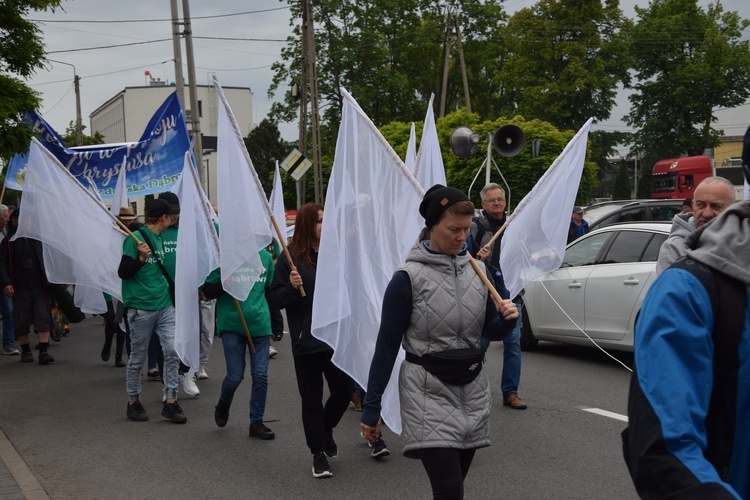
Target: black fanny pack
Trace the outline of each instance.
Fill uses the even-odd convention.
[[[412,363],[420,365],[443,382],[452,385],[464,385],[474,381],[481,371],[484,358],[484,351],[480,348],[461,348],[427,353],[421,356],[406,351],[406,360]]]

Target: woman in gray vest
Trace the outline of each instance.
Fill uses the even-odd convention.
[[[463,499],[463,483],[477,448],[490,446],[489,425],[491,397],[487,375],[480,370],[483,360],[480,339],[501,340],[512,331],[519,315],[512,300],[495,301],[473,267],[465,244],[472,223],[473,205],[461,191],[436,184],[426,193],[419,209],[427,225],[412,249],[405,264],[394,275],[385,292],[380,329],[369,376],[361,423],[363,436],[372,441],[380,435],[381,398],[387,384],[401,343],[406,352],[406,361],[400,366],[399,387],[402,424],[403,454],[407,457],[420,459],[429,477],[435,499]]]

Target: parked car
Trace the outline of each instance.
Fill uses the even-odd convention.
[[[589,224],[591,230],[596,229],[617,223],[628,222],[671,221],[674,216],[682,210],[683,199],[661,199],[659,200],[630,200],[609,202],[592,205],[585,209],[584,218]]]
[[[590,340],[577,328],[576,323],[602,347],[628,351],[633,349],[634,325],[647,290],[655,278],[655,269],[660,247],[668,237],[671,225],[667,223],[652,222],[610,225],[592,232],[568,245],[560,268],[541,277],[526,286],[521,345],[522,350],[532,350],[540,340],[591,346]]]

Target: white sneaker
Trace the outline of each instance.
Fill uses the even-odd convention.
[[[199,396],[200,392],[195,382],[194,377],[184,374],[179,376],[183,391],[189,396],[194,397]]]
[[[269,358],[274,358],[278,353],[278,352],[273,346],[269,346]]]
[[[196,379],[201,380],[209,378],[205,369],[205,365],[200,365],[199,370],[196,372],[195,377]]]

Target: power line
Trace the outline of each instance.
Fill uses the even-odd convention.
[[[287,39],[272,39],[250,38],[224,37],[197,36],[193,36],[194,39],[216,40],[235,41],[248,41],[271,42],[287,42]]]
[[[148,41],[136,42],[121,44],[102,46],[92,47],[73,49],[60,50],[47,52],[47,54],[67,53],[94,50],[114,48],[147,44],[157,43],[167,41],[171,41],[171,37],[166,39],[161,39]]]
[[[146,19],[124,20],[77,20],[45,19],[28,19],[28,21],[46,23],[76,23],[105,24],[128,23],[166,22],[172,22],[171,18],[167,19]],[[251,11],[240,12],[236,13],[222,14],[207,16],[200,16],[192,17],[191,20],[209,19],[230,17],[268,12],[288,9],[288,7],[281,7]]]

